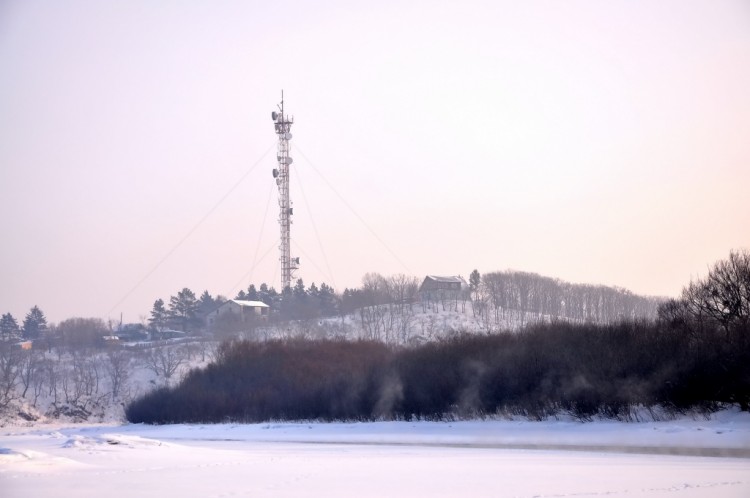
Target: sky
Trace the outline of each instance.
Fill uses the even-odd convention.
[[[292,129],[292,254],[302,259],[296,278],[341,289],[359,286],[364,273],[461,275],[511,269],[533,272],[574,282],[619,286],[644,295],[674,296],[732,249],[750,248],[750,3],[741,0],[583,1],[273,1],[1,1],[0,9],[0,313],[11,312],[19,321],[37,304],[52,323],[75,316],[140,322],[146,318],[156,298],[167,300],[183,288],[231,297],[251,283],[279,286],[277,193],[273,177],[276,138],[271,117],[284,91],[286,110],[296,119]]]

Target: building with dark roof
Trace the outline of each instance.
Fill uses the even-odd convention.
[[[452,301],[455,305],[463,292],[468,290],[468,283],[460,276],[443,276],[427,275],[418,289],[419,295],[424,307],[441,302],[445,305],[446,301]]]

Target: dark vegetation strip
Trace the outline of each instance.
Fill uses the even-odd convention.
[[[503,333],[479,336],[467,335],[410,348],[392,348],[378,342],[315,341],[301,340],[258,342],[244,341],[224,342],[215,362],[204,369],[191,371],[178,386],[154,390],[126,406],[127,420],[137,423],[211,423],[231,421],[256,422],[275,420],[318,420],[443,419],[447,417],[475,417],[507,412],[537,418],[565,411],[584,419],[597,416],[628,419],[636,406],[668,408],[677,412],[690,409],[711,411],[727,403],[737,403],[746,411],[750,402],[750,332],[746,326],[724,330],[716,327],[688,333],[680,326],[662,322],[625,322],[616,325],[602,326],[559,323],[532,326],[519,333]]]

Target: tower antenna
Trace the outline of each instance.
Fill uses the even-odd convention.
[[[293,210],[290,195],[289,183],[290,177],[290,166],[294,160],[289,155],[292,135],[290,131],[294,118],[286,115],[284,109],[284,97],[282,89],[281,96],[281,101],[278,107],[280,112],[272,111],[272,118],[278,139],[277,156],[278,167],[272,170],[279,192],[279,210],[280,242],[279,248],[280,252],[281,282],[282,291],[291,286],[294,273],[299,267],[299,257],[292,258],[290,250],[291,240],[290,232]]]

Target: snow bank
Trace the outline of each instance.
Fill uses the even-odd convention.
[[[0,431],[0,487],[4,498],[36,496],[185,497],[200,496],[339,497],[362,496],[568,496],[572,495],[722,497],[750,497],[750,414],[728,409],[704,421],[688,418],[664,422],[627,423],[606,421],[583,423],[567,420],[530,421],[506,420],[443,422],[291,423],[146,426],[112,424],[5,428]]]

